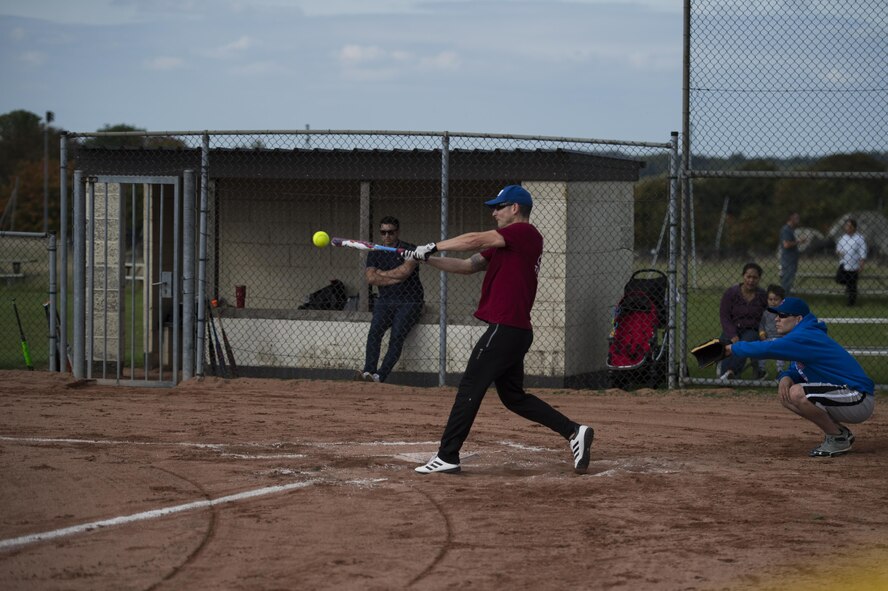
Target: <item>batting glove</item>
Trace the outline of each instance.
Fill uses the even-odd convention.
[[[414,259],[420,261],[427,261],[431,255],[438,251],[436,243],[432,242],[425,245],[418,246],[415,250],[410,251],[410,250],[404,252],[402,256],[406,259]]]

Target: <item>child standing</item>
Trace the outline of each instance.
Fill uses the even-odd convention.
[[[777,333],[776,324],[776,314],[765,309],[760,322],[759,333],[760,340],[772,341],[781,336]],[[770,284],[767,288],[767,294],[768,308],[776,308],[782,303],[785,297],[785,291],[780,285]],[[758,374],[755,379],[764,379],[768,376],[765,366],[765,359],[758,360]],[[776,371],[778,375],[783,369],[784,361],[778,359],[776,362]]]

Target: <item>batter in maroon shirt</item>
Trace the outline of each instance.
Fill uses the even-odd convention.
[[[460,450],[469,433],[487,389],[494,383],[501,401],[508,409],[525,418],[545,426],[563,436],[569,442],[576,472],[586,473],[594,434],[592,428],[574,422],[537,397],[524,391],[524,358],[534,339],[530,317],[537,290],[537,280],[543,252],[543,236],[528,222],[533,204],[530,193],[518,185],[506,186],[494,199],[486,201],[497,224],[496,230],[465,234],[436,243],[430,243],[404,253],[405,257],[427,262],[442,271],[464,274],[486,271],[476,317],[488,323],[488,328],[475,345],[463,376],[437,453],[428,463],[416,468],[420,474],[460,472]],[[480,251],[466,259],[430,256],[438,251]]]

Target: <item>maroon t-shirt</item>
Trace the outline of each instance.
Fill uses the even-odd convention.
[[[504,237],[505,247],[488,249],[479,253],[489,262],[483,282],[480,300],[475,315],[478,319],[493,324],[500,324],[531,330],[530,314],[537,291],[537,279],[540,266],[543,247],[543,237],[533,225],[525,222],[518,222],[496,230]]]

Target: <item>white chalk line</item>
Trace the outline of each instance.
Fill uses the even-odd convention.
[[[95,445],[121,445],[179,447],[188,447],[204,449],[221,450],[226,448],[251,447],[279,448],[288,445],[321,448],[344,446],[394,447],[438,444],[438,441],[407,442],[403,441],[390,442],[384,441],[358,442],[354,441],[340,442],[283,442],[261,443],[256,442],[226,443],[169,442],[127,440],[63,438],[31,437],[20,437],[0,436],[0,441],[25,443]]]
[[[0,541],[0,549],[4,549],[57,538],[69,536],[101,528],[158,518],[168,515],[256,497],[279,493],[306,487],[312,485],[315,481],[306,481],[282,485],[270,486],[243,492],[214,499],[196,501],[164,508],[147,511],[125,516],[121,516],[40,533],[27,535]]]
[[[503,440],[498,442],[500,445],[517,449],[524,451],[537,452],[549,452],[558,451],[554,449],[536,446],[532,446],[506,440]]]
[[[593,477],[608,477],[631,473],[656,474],[671,474],[680,472],[679,469],[670,467],[668,462],[658,461],[652,458],[629,458],[620,460],[609,459],[590,462],[590,466],[605,466],[609,465],[614,467],[589,475]]]
[[[84,445],[124,445],[147,446],[173,446],[198,448],[218,450],[227,447],[232,447],[248,445],[256,445],[254,444],[227,444],[205,443],[183,442],[150,442],[130,440],[108,440],[65,438],[21,437],[16,437],[0,436],[0,441],[27,443],[56,444],[58,443]]]
[[[259,460],[272,459],[298,459],[308,457],[304,454],[260,454],[256,455],[228,453],[222,453],[219,457],[229,457],[237,459]]]

